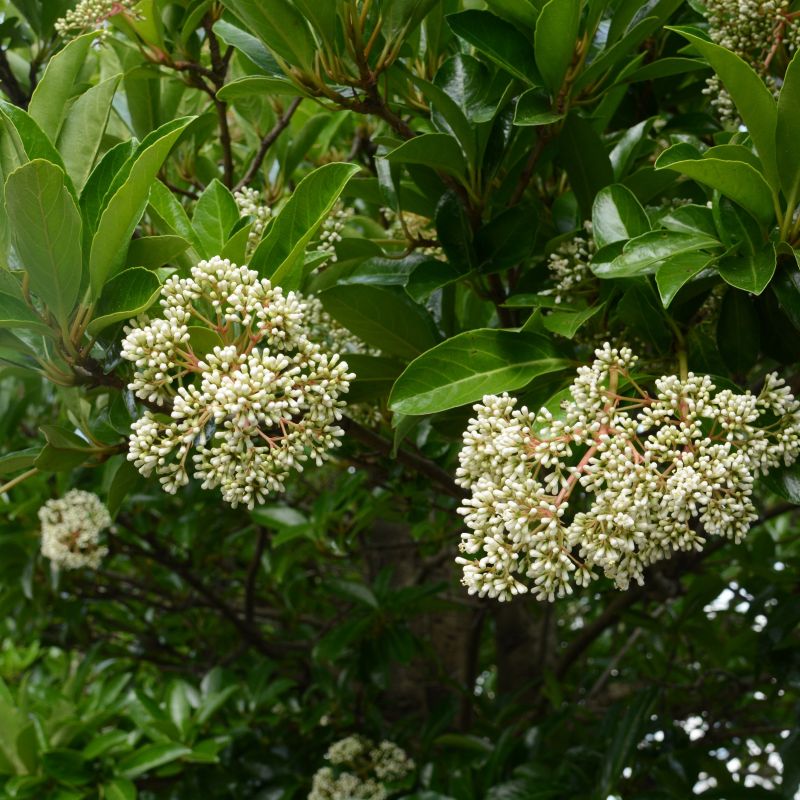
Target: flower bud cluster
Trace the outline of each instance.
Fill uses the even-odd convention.
[[[121,355],[136,367],[129,389],[152,406],[132,426],[128,456],[143,475],[157,474],[164,490],[171,493],[187,483],[189,454],[204,489],[220,489],[223,499],[233,506],[262,504],[270,493],[284,491],[284,481],[292,470],[300,471],[309,459],[320,465],[344,433],[338,425],[344,404],[342,398],[354,377],[343,360],[314,340],[306,316],[308,304],[294,292],[285,293],[253,271],[216,257],[192,267],[190,278],[171,277],[162,288],[162,318],[136,320],[127,327]]]
[[[385,784],[401,781],[415,769],[414,761],[399,746],[387,740],[375,745],[371,740],[358,736],[350,736],[331,745],[324,758],[333,766],[320,768],[314,775],[308,800],[386,800],[390,793]]]
[[[252,221],[248,239],[247,256],[250,257],[260,242],[268,223],[272,216],[272,211],[271,207],[260,202],[261,198],[257,189],[245,187],[234,193],[234,198],[241,216],[249,216]]]
[[[556,251],[550,254],[548,264],[551,277],[555,285],[547,292],[553,295],[556,303],[571,303],[575,301],[587,284],[593,277],[590,267],[592,257],[596,250],[596,246],[592,231],[592,224],[589,220],[584,225],[584,231],[567,241],[560,244]]]
[[[800,455],[800,405],[775,373],[768,376],[759,395],[717,389],[709,376],[689,373],[685,379],[672,375],[656,379],[653,394],[642,389],[632,375],[637,360],[629,349],[603,345],[591,366],[580,367],[558,418],[543,408],[536,415],[507,395],[485,397],[464,434],[457,481],[471,492],[460,510],[470,530],[462,535],[463,584],[473,593],[505,600],[529,591],[543,601],[573,593],[573,583],[584,587],[601,572],[625,590],[632,579],[642,584],[645,567],[678,551],[700,550],[710,535],[741,541],[757,516],[752,500],[754,478],[780,465],[789,465]]]
[[[337,201],[331,212],[322,224],[319,235],[319,251],[328,254],[327,264],[337,262],[337,255],[335,250],[336,244],[342,241],[342,233],[345,227],[354,214],[353,209],[344,206],[341,201]]]
[[[41,554],[62,569],[98,568],[102,560],[108,553],[108,548],[100,544],[100,533],[111,526],[112,521],[107,509],[98,496],[89,492],[73,489],[61,498],[48,500],[39,510],[38,514],[41,524]]]
[[[57,20],[54,27],[57,33],[63,37],[73,36],[87,31],[105,28],[109,19],[117,14],[131,12],[137,0],[82,0],[74,8],[67,11],[64,17]]]

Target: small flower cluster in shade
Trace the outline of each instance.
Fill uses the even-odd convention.
[[[545,409],[534,414],[507,395],[485,397],[464,434],[457,481],[471,492],[460,510],[470,531],[462,534],[463,583],[471,593],[506,600],[530,590],[537,599],[551,601],[587,584],[601,572],[623,590],[633,581],[643,583],[645,567],[678,551],[701,550],[708,537],[718,536],[740,541],[757,517],[752,498],[754,479],[773,468],[791,464],[800,454],[800,405],[775,373],[768,376],[759,394],[717,389],[709,376],[689,373],[685,379],[671,374],[655,380],[652,393],[641,387],[634,378],[635,357],[628,348],[615,349],[606,343],[590,366],[580,367],[558,418]]]
[[[82,0],[74,8],[67,11],[64,17],[57,20],[54,27],[57,33],[63,37],[75,36],[81,33],[97,29],[105,29],[110,18],[121,13],[131,12],[138,0]]]
[[[60,498],[49,500],[40,508],[38,514],[41,525],[41,554],[62,569],[97,568],[108,553],[108,548],[101,544],[100,533],[113,524],[108,510],[97,495],[81,490],[73,489]]]
[[[349,220],[355,215],[353,209],[345,206],[341,201],[337,201],[331,212],[322,224],[319,234],[319,251],[328,254],[327,264],[337,262],[336,245],[343,240],[342,233]]]
[[[554,286],[542,294],[551,294],[557,304],[575,302],[593,279],[590,264],[597,247],[592,232],[592,223],[587,220],[584,224],[584,230],[571,239],[561,243],[556,250],[549,255],[548,267]]]
[[[774,94],[778,95],[780,82],[775,80],[776,74],[780,77],[780,64],[786,60],[778,55],[783,50],[790,54],[800,45],[800,17],[791,10],[791,0],[706,0],[705,12],[712,41],[736,53],[760,74]],[[709,96],[711,104],[722,121],[738,122],[738,113],[729,94],[716,75],[707,79],[703,93]]]
[[[132,426],[128,457],[145,477],[156,473],[165,491],[174,493],[189,481],[189,455],[204,489],[220,489],[223,499],[233,506],[262,504],[271,493],[284,491],[284,481],[292,470],[300,471],[309,459],[320,465],[339,442],[343,432],[338,424],[351,379],[346,362],[315,341],[307,319],[308,303],[295,292],[286,293],[253,271],[216,256],[193,267],[189,278],[171,277],[161,289],[162,318],[142,318],[127,327],[121,355],[136,367],[129,389],[151,405]]]
[[[247,258],[251,256],[260,242],[267,225],[273,215],[271,207],[262,203],[259,191],[250,187],[245,187],[234,193],[234,198],[241,216],[251,218],[251,227],[248,235]]]
[[[391,790],[385,785],[401,781],[415,769],[414,761],[398,745],[386,740],[376,745],[371,740],[358,736],[351,736],[332,744],[324,757],[331,766],[322,767],[314,775],[308,800],[387,800]]]
[[[381,209],[381,213],[388,223],[388,233],[390,237],[399,240],[404,240],[414,247],[417,252],[441,260],[445,258],[444,252],[441,246],[435,243],[437,239],[437,231],[429,218],[412,212],[404,211],[398,212],[393,209],[385,207]],[[418,245],[425,242],[432,242],[429,244]]]

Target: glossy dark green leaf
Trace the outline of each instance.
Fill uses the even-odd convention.
[[[540,12],[535,31],[535,54],[536,64],[546,87],[556,94],[561,86],[574,55],[578,37],[582,2],[578,0],[549,0]]]
[[[614,242],[634,238],[650,231],[650,224],[646,213],[639,202],[630,190],[621,184],[614,184],[603,188],[596,196],[592,208],[592,231],[599,249]]]
[[[390,398],[390,408],[397,413],[414,415],[436,413],[480,400],[484,395],[519,389],[537,376],[567,368],[570,364],[556,355],[552,343],[545,337],[531,333],[520,333],[490,329],[480,329],[460,334],[440,344],[422,355],[410,364],[394,385]]]
[[[689,29],[672,28],[691,43],[710,64],[721,79],[726,89],[730,94],[752,138],[763,164],[769,185],[776,189],[779,185],[779,176],[776,157],[776,147],[777,105],[769,90],[760,76],[736,54],[716,44],[701,38]]]
[[[689,204],[671,210],[659,218],[658,223],[666,229],[678,232],[700,234],[716,238],[718,236],[712,210],[705,206]]]
[[[542,318],[542,323],[545,329],[571,340],[580,328],[605,308],[606,304],[599,302],[587,308],[574,311],[557,309]]]
[[[776,270],[776,254],[774,245],[770,244],[753,254],[747,253],[722,257],[718,263],[718,269],[721,276],[728,284],[737,288],[755,295],[761,294],[770,282]]]
[[[754,364],[758,357],[760,346],[760,329],[758,316],[752,301],[744,292],[729,288],[723,299],[717,326],[717,344],[724,361],[733,373],[744,375]]]
[[[451,135],[444,133],[427,133],[413,138],[386,154],[385,158],[393,163],[412,164],[418,164],[426,166],[445,172],[463,180],[465,176],[467,166],[466,161],[456,139]]]
[[[614,182],[613,170],[603,142],[586,119],[574,112],[569,115],[564,125],[561,138],[561,160],[566,170],[580,209],[584,218],[589,218],[595,195],[605,186]]]
[[[228,0],[227,7],[278,57],[295,66],[311,70],[313,67],[316,44],[303,15],[287,0]]]
[[[464,274],[477,268],[477,257],[474,246],[471,226],[462,201],[453,192],[447,192],[442,197],[436,210],[436,220],[437,236],[450,264]]]
[[[794,208],[800,194],[800,148],[798,148],[798,131],[800,131],[800,59],[796,52],[786,71],[779,97],[776,127],[776,162],[781,185],[790,209]]]
[[[666,165],[660,156],[656,163],[656,169],[664,168],[676,171],[722,193],[739,204],[765,225],[773,224],[775,216],[773,193],[762,175],[752,165],[742,162],[711,158],[704,158],[692,160],[670,161]]]
[[[160,293],[161,284],[155,273],[142,267],[134,267],[122,271],[112,278],[104,287],[103,292],[97,304],[94,317],[88,327],[89,334],[95,335],[107,327],[115,323],[132,319],[149,308],[157,299]]]
[[[591,266],[593,272],[600,278],[620,278],[654,273],[662,262],[668,258],[691,252],[720,248],[720,242],[703,234],[681,233],[670,231],[652,231],[628,241],[624,246],[622,253],[608,263],[599,263],[595,258]]]
[[[437,4],[438,0],[394,0],[386,5],[383,17],[384,25],[384,34],[389,41],[395,40],[399,37],[406,36],[416,28],[428,12]],[[304,0],[309,3],[314,0]]]
[[[348,402],[355,403],[369,401],[388,396],[393,384],[404,368],[404,364],[400,361],[391,358],[348,353],[344,356],[350,371],[356,374],[356,379],[351,385],[348,394]]]
[[[460,53],[447,59],[436,73],[434,83],[456,103],[468,120],[476,124],[487,121],[493,117],[496,109],[489,96],[490,84],[489,72],[484,64],[471,56]]]
[[[553,110],[550,98],[539,89],[531,88],[522,93],[517,100],[514,117],[514,124],[520,126],[538,126],[553,123],[563,118],[563,114]]]
[[[386,353],[410,360],[437,344],[438,336],[434,324],[425,309],[415,303],[400,289],[365,285],[341,285],[325,291],[319,296],[326,310],[331,316],[358,336],[366,343]]]
[[[6,206],[9,218],[11,235],[20,261],[30,277],[31,289],[43,302],[64,327],[77,301],[82,275],[81,219],[74,200],[66,187],[64,172],[58,167],[43,160],[34,160],[22,166],[8,177],[5,190]]]
[[[691,251],[674,255],[662,261],[656,272],[656,282],[663,305],[666,309],[670,305],[681,288],[713,264],[715,258],[702,251]]]
[[[538,85],[540,81],[536,66],[533,48],[523,34],[511,24],[489,12],[472,9],[447,16],[448,25],[455,34],[470,44],[496,64],[529,85]]]

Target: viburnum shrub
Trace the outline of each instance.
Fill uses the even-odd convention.
[[[797,508],[800,498],[800,4],[793,0],[0,0],[0,617],[0,798],[134,800],[232,797],[323,800],[421,800],[795,797],[800,786]]]

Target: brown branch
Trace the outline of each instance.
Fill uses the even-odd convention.
[[[432,461],[418,454],[399,448],[395,457],[398,463],[431,479],[431,481],[447,494],[458,499],[463,499],[463,492],[457,485],[450,474]],[[349,418],[345,418],[342,423],[344,430],[354,439],[386,456],[391,457],[393,446],[389,440]]]
[[[262,139],[258,149],[245,174],[239,182],[235,185],[235,190],[240,190],[249,184],[257,174],[269,149],[289,124],[302,99],[300,97],[293,99],[283,114],[277,121],[271,130]]]

